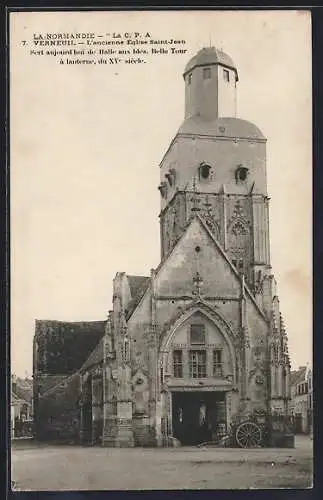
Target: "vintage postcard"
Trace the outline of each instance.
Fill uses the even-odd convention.
[[[312,171],[311,18],[310,11],[92,11],[21,11],[9,13],[11,236],[11,462],[12,488],[18,490],[139,490],[312,488],[313,430],[312,348],[311,175]]]

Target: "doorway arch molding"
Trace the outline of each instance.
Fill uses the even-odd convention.
[[[172,341],[178,329],[191,317],[195,314],[199,313],[211,322],[219,330],[225,341],[228,347],[232,364],[233,378],[233,384],[236,384],[236,359],[235,346],[237,342],[237,337],[228,323],[219,312],[208,304],[201,300],[192,304],[185,309],[180,311],[176,316],[174,316],[162,334],[160,341],[159,362],[159,366],[163,368],[163,373],[166,365]]]

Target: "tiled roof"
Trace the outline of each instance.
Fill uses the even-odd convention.
[[[103,358],[104,338],[102,338],[90,355],[83,365],[82,366],[80,370],[80,372],[82,372],[86,370],[92,366],[101,362]]]
[[[14,382],[12,386],[12,392],[15,396],[18,399],[30,403],[32,402],[33,392],[33,381],[29,379],[24,379],[17,377]]]
[[[43,320],[36,320],[36,324],[35,339],[38,344],[39,350],[44,352],[43,358],[39,357],[37,371],[44,371],[44,366],[46,366],[46,372],[50,374],[60,374],[71,375],[80,369],[105,333],[106,320],[98,321],[72,322]]]
[[[41,395],[46,397],[54,395],[59,393],[66,392],[68,389],[74,382],[79,376],[79,372],[76,372],[70,376],[62,378],[58,383],[50,387],[46,392]]]
[[[127,275],[127,278],[129,285],[131,295],[131,299],[127,307],[126,314],[126,319],[128,320],[139,303],[144,294],[148,287],[150,282],[150,278],[145,276],[141,276]],[[103,336],[82,366],[79,372],[84,372],[92,366],[98,364],[103,361],[104,351],[104,338]]]
[[[300,367],[299,369],[291,372],[290,375],[290,383],[292,386],[297,384],[305,380],[306,371],[306,367]]]
[[[60,416],[76,409],[80,395],[80,376],[79,372],[77,372],[64,380],[45,394],[43,396],[43,410],[52,416]]]
[[[24,388],[18,386],[20,385],[17,385],[15,389],[15,393],[19,399],[23,400],[30,403],[32,402],[32,398],[33,394],[32,390],[27,390]]]
[[[58,331],[63,332],[67,334],[70,332],[77,334],[80,334],[89,332],[94,333],[94,332],[103,333],[105,328],[106,320],[90,321],[79,321],[75,322],[52,320],[36,320],[36,325],[35,336],[41,335],[43,333],[47,334],[52,331],[54,332]]]
[[[141,276],[127,275],[127,279],[130,287],[131,299],[127,307],[126,318],[129,319],[136,307],[139,303],[145,292],[150,282],[150,277]]]
[[[56,375],[58,376],[52,375],[47,375],[43,376],[42,375],[40,382],[38,383],[39,393],[42,394],[49,391],[67,377],[65,376],[67,375]]]
[[[204,120],[198,116],[193,116],[184,120],[178,131],[178,134],[191,134],[205,136],[214,136],[234,138],[238,138],[259,139],[264,140],[265,138],[260,129],[252,123],[243,119],[232,117],[221,117],[214,121]]]

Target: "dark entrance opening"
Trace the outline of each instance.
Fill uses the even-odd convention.
[[[226,433],[225,392],[173,392],[172,397],[172,410],[173,436],[177,438],[183,445],[196,445],[208,441],[215,441]]]

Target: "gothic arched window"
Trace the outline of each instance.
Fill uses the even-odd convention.
[[[248,230],[247,226],[241,221],[239,220],[232,225],[230,232],[231,246],[236,249],[241,249],[241,250],[245,249],[246,245],[248,241]]]

